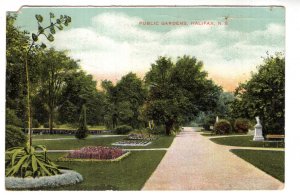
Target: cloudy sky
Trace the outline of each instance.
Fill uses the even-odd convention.
[[[68,50],[71,57],[80,60],[80,64],[85,71],[93,75],[99,81],[106,79],[117,81],[125,74],[129,72],[137,73],[142,78],[144,73],[148,71],[152,63],[160,56],[169,56],[175,61],[178,56],[191,55],[204,62],[204,68],[213,80],[227,91],[232,91],[239,83],[249,78],[251,71],[255,71],[257,65],[261,64],[267,52],[271,55],[275,52],[284,52],[285,46],[285,10],[281,7],[255,7],[250,8],[240,7],[231,8],[227,7],[219,7],[211,8],[207,7],[181,8],[168,7],[162,8],[99,8],[47,8],[24,8],[18,13],[17,25],[31,32],[35,32],[37,28],[34,15],[40,14],[47,18],[50,11],[56,15],[65,14],[72,17],[72,22],[69,28],[57,33],[52,46],[58,49]],[[167,22],[178,22],[186,25],[162,25]],[[155,25],[143,25],[145,21]]]

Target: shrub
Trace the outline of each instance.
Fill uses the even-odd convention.
[[[16,111],[8,108],[6,110],[6,125],[11,125],[20,127],[22,126],[22,122],[17,116],[15,112]]]
[[[47,122],[43,124],[44,129],[45,128],[49,128],[50,126],[49,127],[49,122]],[[56,123],[53,122],[52,126],[53,124],[53,128],[56,127]]]
[[[149,129],[148,127],[148,132],[151,134],[160,135],[161,134],[165,134],[165,127],[162,125],[155,125],[153,129]]]
[[[32,128],[39,128],[40,126],[39,122],[37,121],[39,120],[33,119],[32,122]]]
[[[243,133],[247,133],[249,128],[251,127],[250,122],[248,119],[239,118],[235,120],[234,125],[234,129],[236,132]]]
[[[46,148],[43,146],[31,146],[31,147],[28,145],[24,147],[17,147],[9,149],[7,153],[8,155],[8,159],[5,164],[6,168],[6,177],[23,177],[21,178],[30,177],[34,177],[49,176],[56,175],[61,173],[58,168],[59,167],[52,162],[51,162],[49,158],[47,158],[46,152]],[[38,150],[42,150],[43,152],[44,153],[35,151]]]
[[[5,145],[6,149],[13,147],[24,146],[25,146],[26,140],[26,135],[22,132],[20,128],[12,125],[6,125],[5,138]]]
[[[232,128],[230,122],[227,120],[220,120],[215,124],[214,129],[215,133],[221,135],[225,134],[229,134],[231,132]]]
[[[122,126],[118,126],[115,130],[117,134],[126,134],[133,130],[133,128],[131,126],[127,125],[120,125]]]
[[[75,137],[78,139],[85,139],[88,135],[88,128],[86,122],[86,108],[83,104],[82,109],[79,120],[79,127],[75,134]]]

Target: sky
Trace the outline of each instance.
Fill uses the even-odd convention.
[[[263,63],[263,57],[266,57],[267,53],[272,54],[285,51],[285,9],[281,7],[95,7],[91,8],[75,7],[64,8],[60,7],[26,7],[18,11],[17,26],[30,32],[36,32],[37,26],[34,15],[39,14],[43,15],[46,23],[50,12],[53,12],[57,17],[61,14],[70,16],[72,21],[69,27],[55,34],[55,40],[52,44],[42,39],[46,44],[60,50],[68,50],[68,55],[79,61],[79,63],[86,72],[93,75],[96,80],[100,81],[106,79],[116,82],[125,74],[133,72],[142,78],[159,56],[168,56],[175,62],[178,56],[188,55],[193,56],[204,63],[204,68],[208,73],[209,78],[211,78],[226,91],[233,91],[240,83],[250,78],[251,71],[255,71],[257,66]],[[177,25],[172,25],[177,22]]]

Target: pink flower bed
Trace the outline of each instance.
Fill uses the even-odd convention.
[[[115,159],[121,156],[126,153],[126,152],[121,149],[117,148],[113,148],[98,146],[96,147],[90,146],[82,148],[80,150],[76,150],[71,152],[66,156],[67,158],[82,159],[91,159],[106,160]]]

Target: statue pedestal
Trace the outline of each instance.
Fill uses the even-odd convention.
[[[264,141],[264,138],[262,134],[262,125],[260,124],[256,124],[255,127],[255,129],[253,141]]]

